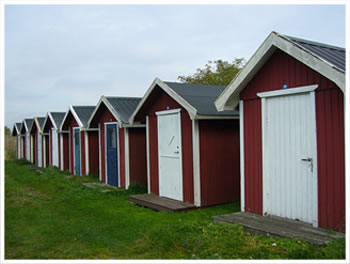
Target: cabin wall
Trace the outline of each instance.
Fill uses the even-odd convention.
[[[99,171],[99,147],[98,132],[96,131],[89,131],[88,133],[88,137],[89,143],[88,141],[89,160],[89,173],[98,175]]]
[[[206,206],[227,203],[240,200],[240,153],[239,120],[199,120],[199,132],[200,154],[200,172],[201,194],[201,205]]]
[[[147,187],[147,171],[146,148],[146,129],[141,127],[139,128],[134,128],[128,128],[129,142],[129,169],[130,185],[139,185]]]

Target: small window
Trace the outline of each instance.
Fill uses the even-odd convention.
[[[108,130],[108,147],[111,148],[116,148],[116,128],[114,127],[109,127]]]

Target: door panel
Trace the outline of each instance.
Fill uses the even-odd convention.
[[[74,159],[75,173],[76,175],[80,175],[80,140],[80,129],[74,129]]]
[[[117,130],[117,125],[115,124],[106,124],[106,152],[107,160],[106,158],[107,166],[107,183],[116,186],[118,186],[118,156],[117,135],[118,137]]]
[[[183,200],[183,193],[182,168],[181,157],[182,153],[181,146],[181,141],[180,112],[165,114],[160,113],[158,116],[158,140],[159,162],[159,195],[177,200]]]
[[[307,93],[281,96],[266,98],[265,109],[265,121],[264,162],[264,211],[269,214],[299,220],[310,223],[315,223],[316,217],[314,214],[317,203],[315,199],[315,190],[317,190],[317,177],[315,163],[317,159],[315,150],[316,146],[315,122],[315,111],[314,106],[311,102],[311,95]]]

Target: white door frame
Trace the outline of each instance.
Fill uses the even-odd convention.
[[[82,159],[81,142],[81,134],[80,127],[73,127],[73,159],[74,163],[73,161],[74,169],[73,167],[74,174],[76,174],[75,163],[76,162],[75,159],[75,130],[79,130],[79,141],[80,157],[80,174],[78,175],[82,176]]]
[[[118,187],[122,186],[121,185],[120,180],[120,152],[119,131],[120,133],[119,129],[118,122],[105,122],[104,125],[104,139],[105,137],[104,143],[105,149],[104,153],[105,161],[104,167],[105,165],[105,176],[106,182],[104,183],[108,184],[107,158],[107,125],[113,124],[116,125],[117,139],[116,137],[117,143],[117,149],[118,175]]]
[[[181,195],[182,199],[181,199],[183,202],[183,179],[182,160],[182,141],[181,122],[181,109],[171,109],[173,110],[168,110],[160,111],[156,112],[157,118],[157,126],[158,146],[158,182],[160,182],[160,176],[161,178],[160,171],[160,155],[159,136],[159,116],[162,116],[172,114],[177,114],[179,123],[178,122],[179,132],[178,130],[179,138],[179,172],[181,179],[182,186],[181,187]],[[160,188],[160,183],[159,185],[158,189],[159,188]],[[160,194],[160,189],[159,191]]]
[[[257,94],[261,99],[262,141],[262,164],[263,169],[262,173],[263,179],[263,213],[270,211],[270,205],[266,195],[269,191],[269,184],[270,180],[269,173],[269,169],[266,165],[269,158],[267,154],[267,149],[264,147],[267,145],[266,126],[267,109],[266,108],[266,99],[271,97],[280,96],[285,96],[297,94],[302,93],[308,93],[310,98],[310,104],[313,110],[314,120],[313,124],[310,124],[314,135],[313,150],[313,203],[312,222],[313,226],[318,227],[318,181],[317,158],[317,145],[316,122],[315,93],[314,90],[318,89],[318,85],[308,85],[310,86],[305,86],[280,90],[259,93]]]

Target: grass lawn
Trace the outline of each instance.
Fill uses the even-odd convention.
[[[251,235],[243,231],[241,227],[236,225],[213,224],[212,216],[238,211],[241,205],[236,203],[182,213],[157,212],[136,206],[128,201],[129,195],[146,191],[139,188],[128,190],[119,189],[108,192],[100,192],[107,187],[89,188],[83,183],[98,182],[95,178],[74,176],[55,168],[37,169],[32,165],[23,161],[5,161],[5,259],[153,259],[282,259],[345,259],[345,239],[340,239],[321,247],[293,239]]]

